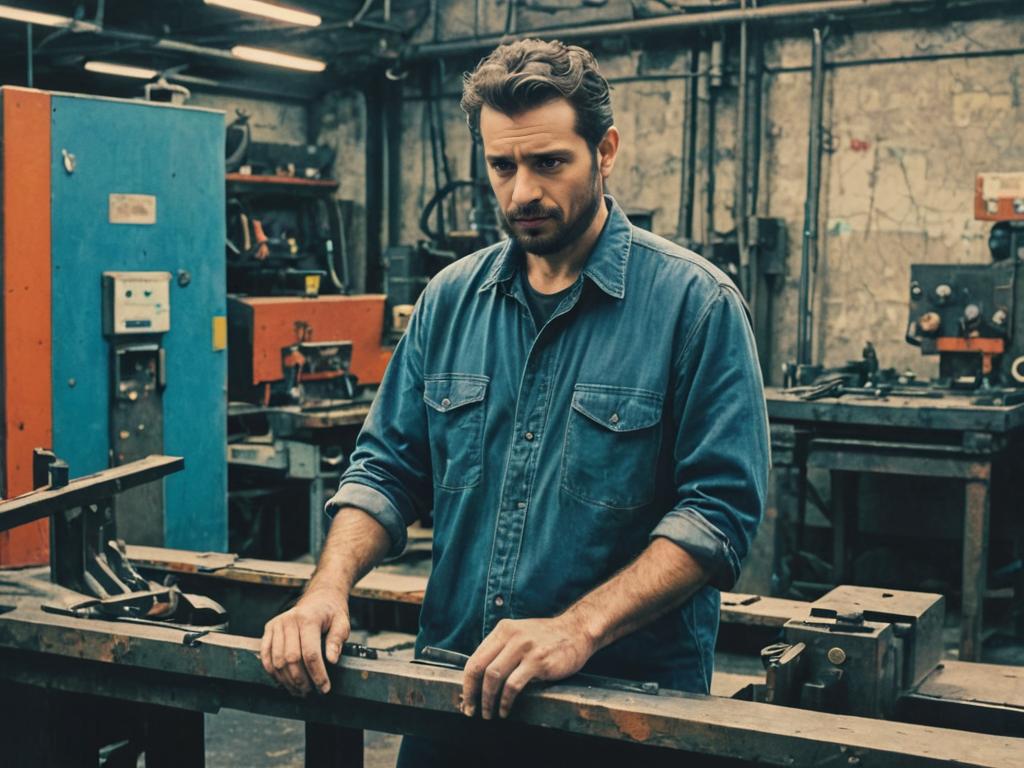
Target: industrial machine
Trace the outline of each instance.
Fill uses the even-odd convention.
[[[972,389],[1015,388],[1024,386],[1024,308],[1024,279],[1020,265],[1020,248],[1024,243],[1024,174],[981,173],[976,182],[975,218],[994,222],[988,239],[992,263],[988,265],[964,265],[916,264],[911,267],[910,316],[906,338],[909,343],[920,346],[923,354],[938,354],[940,359],[939,386]]]
[[[176,476],[120,496],[115,506],[119,535],[129,542],[211,550],[227,546],[225,445],[227,323],[226,319],[222,164],[223,116],[214,111],[4,87],[0,92],[2,112],[2,255],[3,497],[14,496],[32,489],[31,450],[47,444],[79,472],[92,473],[155,453],[174,453],[188,459],[188,468]],[[49,542],[45,522],[0,535],[0,565],[19,565],[46,562]]]
[[[323,533],[323,504],[343,467],[392,353],[386,328],[386,295],[353,295],[349,264],[348,221],[352,213],[352,203],[337,199],[338,182],[330,177],[336,155],[328,147],[254,142],[246,118],[241,114],[227,130],[226,190],[229,369],[229,529],[233,548],[248,554],[281,558],[318,551]],[[308,521],[292,519],[296,494],[308,498]]]
[[[310,298],[269,296],[232,296],[228,299],[230,383],[230,399],[266,406],[287,404],[310,408],[327,406],[333,401],[354,399],[358,385],[375,385],[380,383],[390,357],[390,350],[382,345],[385,320],[385,295],[355,296],[330,295]]]

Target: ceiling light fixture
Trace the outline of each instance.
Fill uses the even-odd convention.
[[[69,17],[0,5],[0,19],[4,19],[45,26],[58,27],[68,27],[74,25],[74,20]]]
[[[100,61],[87,61],[84,65],[85,69],[91,72],[110,75],[149,80],[155,78],[159,73],[155,70]]]
[[[59,15],[34,11],[0,4],[0,20],[7,20],[37,25],[67,29],[73,32],[100,32],[102,27],[92,22]]]
[[[249,61],[310,72],[323,72],[326,68],[326,63],[322,61],[269,50],[238,45],[232,48],[231,52],[235,57]]]
[[[205,4],[218,6],[275,20],[297,25],[315,27],[321,24],[321,17],[315,14],[259,0],[205,0]]]

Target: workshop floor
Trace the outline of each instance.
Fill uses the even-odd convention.
[[[251,768],[304,768],[304,726],[301,722],[252,714],[231,710],[225,710],[217,714],[206,716],[206,764],[208,768],[237,768],[244,766]],[[383,733],[367,732],[365,739],[364,768],[394,768],[401,737]]]

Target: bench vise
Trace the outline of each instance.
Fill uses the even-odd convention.
[[[944,599],[942,595],[841,585],[811,604],[808,617],[791,619],[783,626],[783,640],[762,650],[762,661],[766,670],[766,684],[753,686],[746,697],[758,701],[834,713],[880,718],[890,717],[900,697],[920,684],[941,662],[943,646]]]

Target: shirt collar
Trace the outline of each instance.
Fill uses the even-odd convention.
[[[597,287],[614,298],[621,299],[625,296],[625,282],[627,266],[632,244],[632,226],[625,214],[609,194],[604,197],[610,213],[608,219],[582,271]],[[481,287],[480,293],[499,283],[503,283],[515,276],[521,263],[521,252],[513,239],[508,239],[499,250],[493,268]]]

